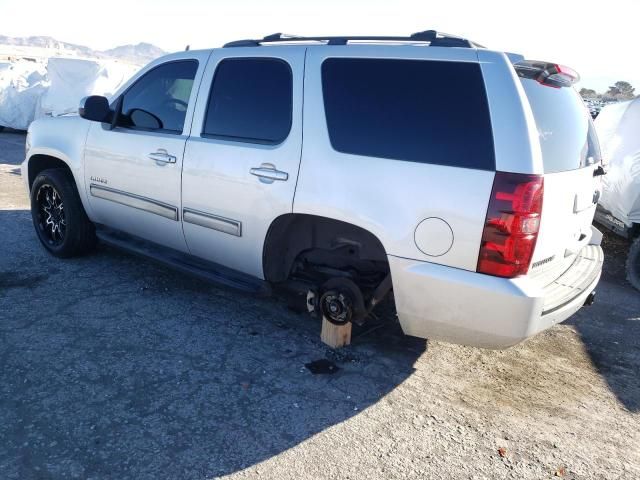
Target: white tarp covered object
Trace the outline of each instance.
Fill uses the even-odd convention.
[[[0,64],[0,125],[17,129],[26,129],[35,116],[39,100],[48,87],[45,64],[26,60],[19,60],[8,63]]]
[[[633,100],[609,105],[604,107],[596,119],[595,123],[607,172],[603,180],[603,193],[599,203],[615,217],[623,222],[629,227],[634,223],[640,223],[640,98]]]
[[[110,96],[127,80],[137,71],[138,67],[114,61],[104,60],[90,60],[67,58],[49,58],[47,68],[47,72],[50,86],[41,98],[40,108],[36,116],[49,115],[56,116],[77,112],[80,100],[85,96],[96,95]]]
[[[139,67],[113,60],[64,58],[50,58],[44,62],[34,62],[20,59],[7,64],[0,64],[0,126],[23,130],[35,119],[46,115],[56,116],[77,112],[79,102],[84,97],[92,94],[110,96],[137,71]]]

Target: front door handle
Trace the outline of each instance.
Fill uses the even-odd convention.
[[[158,149],[156,152],[148,154],[148,158],[154,161],[159,164],[176,163],[176,157],[172,155],[168,154],[167,150],[163,149]]]
[[[273,164],[267,163],[263,163],[260,167],[256,168],[251,168],[250,173],[255,176],[259,177],[260,181],[264,183],[272,183],[277,180],[278,181],[287,181],[289,176],[287,172],[277,170]]]

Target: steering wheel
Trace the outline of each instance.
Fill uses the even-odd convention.
[[[186,111],[188,107],[188,103],[176,98],[168,98],[162,103],[163,107],[165,105],[169,105],[174,104],[178,106],[184,107],[184,111]]]

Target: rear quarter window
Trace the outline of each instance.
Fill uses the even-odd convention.
[[[540,84],[535,79],[521,78],[521,82],[523,86],[533,112],[543,157],[544,173],[552,173],[573,170],[601,162],[600,148],[591,118],[578,93],[571,87],[556,88]]]
[[[324,102],[329,137],[332,147],[339,152],[373,157],[485,170],[495,170],[495,159],[491,123],[482,73],[478,64],[447,61],[382,59],[330,58],[322,63],[322,78]]]

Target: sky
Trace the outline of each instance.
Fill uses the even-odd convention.
[[[281,32],[303,35],[407,35],[419,31],[434,29],[466,37],[491,49],[521,53],[527,58],[561,63],[577,70],[583,78],[578,86],[603,91],[616,80],[628,80],[640,91],[640,0],[582,0],[529,1],[505,0],[311,0],[236,0],[232,1],[194,0],[100,0],[0,0],[0,35],[17,36],[47,35],[63,41],[85,45],[95,49],[106,49],[125,44],[149,42],[169,51],[183,50],[187,44],[193,49],[218,47],[228,41],[246,38],[260,38],[270,33]]]

